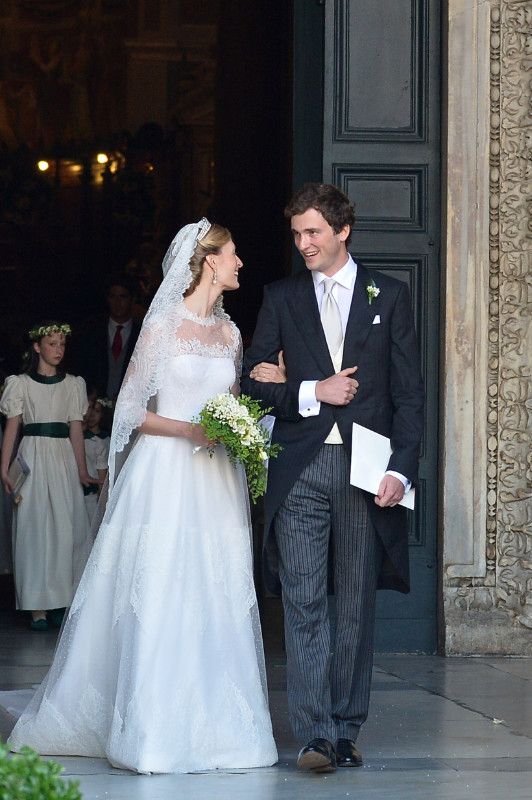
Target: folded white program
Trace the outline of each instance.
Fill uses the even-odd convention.
[[[350,482],[353,485],[376,495],[381,481],[386,472],[392,451],[390,439],[356,423],[353,423],[353,431]],[[415,488],[410,488],[399,504],[413,510],[415,502]]]

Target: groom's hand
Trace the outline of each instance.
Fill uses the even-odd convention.
[[[344,406],[349,404],[356,394],[359,384],[357,380],[351,377],[358,369],[356,366],[351,368],[347,368],[336,374],[322,381],[318,381],[315,388],[316,400],[338,406]]]
[[[390,475],[385,475],[380,484],[377,496],[375,498],[375,503],[382,508],[396,506],[402,499],[405,492],[405,488],[402,482],[394,476]]]

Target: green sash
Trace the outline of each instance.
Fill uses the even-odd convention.
[[[41,423],[32,423],[23,426],[23,436],[35,436],[55,438],[69,438],[69,426],[67,423],[59,422],[43,422]]]

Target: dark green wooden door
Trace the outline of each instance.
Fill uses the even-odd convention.
[[[295,4],[294,183],[316,179],[317,165],[312,148],[305,151],[304,143],[312,133],[318,138],[322,154],[321,175],[324,181],[338,185],[354,201],[357,221],[350,249],[357,261],[407,282],[411,291],[417,327],[427,399],[427,408],[416,509],[410,519],[411,593],[406,596],[391,592],[379,592],[376,637],[377,650],[401,652],[435,652],[437,641],[437,451],[440,200],[440,0],[327,0],[323,3],[299,0]],[[309,40],[313,45],[317,60],[308,64]],[[315,82],[320,64],[323,96]],[[316,100],[318,111],[309,112],[309,104]]]

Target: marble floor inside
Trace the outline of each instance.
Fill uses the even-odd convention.
[[[167,800],[184,797],[194,800],[280,800],[346,798],[381,800],[452,800],[499,800],[506,797],[516,800],[532,800],[532,659],[500,658],[447,658],[418,655],[376,655],[370,713],[358,743],[366,761],[361,769],[343,769],[329,775],[316,776],[298,772],[295,767],[297,748],[289,729],[286,707],[285,664],[279,625],[265,626],[271,707],[280,759],[278,766],[266,769],[180,775],[141,776],[114,769],[101,759],[56,758],[65,768],[64,776],[78,779],[84,800]],[[55,642],[55,634],[30,632],[23,616],[0,610],[0,690],[31,687],[41,680],[51,659]],[[0,733],[4,739],[10,722],[5,716],[0,721]],[[267,613],[279,617],[275,608]]]

